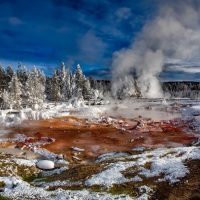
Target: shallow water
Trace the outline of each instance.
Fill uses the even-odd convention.
[[[123,130],[116,128],[112,124],[110,125],[103,123],[88,123],[88,120],[66,117],[63,118],[47,120],[31,121],[26,121],[16,128],[11,130],[14,132],[8,136],[13,137],[16,133],[20,133],[33,138],[33,139],[27,141],[27,146],[29,142],[48,141],[48,139],[43,138],[51,138],[55,139],[55,142],[50,142],[50,144],[46,144],[44,147],[52,152],[66,155],[69,158],[76,156],[83,160],[94,159],[98,156],[105,153],[114,152],[129,151],[136,147],[141,146],[150,148],[165,147],[176,147],[192,143],[197,137],[191,133],[189,134],[181,124],[176,125],[172,123],[158,123],[154,125],[150,124],[147,131],[142,127],[131,130]],[[72,147],[76,147],[86,150],[82,152],[75,152]]]

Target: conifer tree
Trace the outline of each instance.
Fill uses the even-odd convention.
[[[5,90],[7,85],[6,82],[6,74],[4,69],[1,65],[0,67],[0,94]]]
[[[26,84],[28,77],[28,71],[25,66],[23,66],[20,64],[19,64],[17,69],[16,72],[18,79],[22,85],[22,96],[23,102],[27,96],[26,95]],[[25,103],[24,101],[23,104]]]
[[[21,96],[22,92],[22,86],[19,80],[18,79],[16,74],[13,74],[12,78],[8,85],[8,92],[6,96],[10,98],[7,101],[8,106],[9,108],[20,109],[22,104],[22,100]],[[4,97],[5,99],[5,96]]]
[[[62,96],[62,100],[65,101],[69,100],[70,99],[72,95],[71,88],[71,79],[70,74],[67,70],[64,78],[63,81],[63,86],[61,92]]]
[[[64,63],[62,63],[61,66],[61,71],[60,69],[58,76],[59,74],[60,83],[60,87],[61,99],[64,101],[69,100],[70,96],[71,98],[70,86],[70,82],[69,71],[68,73],[65,67]]]
[[[14,71],[11,66],[8,66],[6,69],[5,80],[6,86],[4,87],[8,88],[8,85],[11,80],[13,75],[14,75]]]
[[[61,95],[60,86],[58,72],[59,71],[55,71],[52,78],[51,89],[51,100],[57,102],[61,100]]]
[[[18,78],[22,85],[25,85],[28,78],[28,71],[25,66],[23,66],[20,64],[19,63],[16,73]]]
[[[10,99],[9,92],[6,90],[4,90],[1,94],[1,109],[9,109],[11,107],[10,103]]]
[[[82,70],[79,64],[78,64],[76,68],[75,73],[73,79],[73,96],[79,97],[79,98],[83,97],[83,86],[85,83],[85,78],[83,74]]]
[[[42,71],[40,71],[34,67],[30,74],[28,76],[28,80],[27,78],[25,93],[27,96],[27,103],[28,107],[35,108],[35,109],[41,106],[42,106],[43,103],[45,99],[45,79],[41,72]]]
[[[85,79],[82,86],[82,94],[84,99],[86,100],[90,100],[92,97],[92,92],[90,84],[90,81],[89,80],[85,78]]]
[[[92,92],[90,84],[90,81],[85,77],[79,64],[78,64],[76,69],[75,72],[73,79],[73,93],[76,97],[78,95],[79,97],[82,96],[82,98],[86,100],[90,100],[91,96],[92,96]]]
[[[47,75],[45,83],[45,92],[46,98],[47,100],[51,100],[51,95],[52,81],[52,77],[48,77]]]

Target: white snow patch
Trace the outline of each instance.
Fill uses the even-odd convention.
[[[47,150],[43,148],[39,148],[35,147],[33,148],[33,152],[38,154],[46,158],[47,159],[53,160],[57,160],[58,156],[58,155]]]
[[[159,181],[167,181],[171,184],[178,182],[182,178],[186,175],[189,171],[185,165],[185,161],[192,159],[200,159],[200,147],[179,147],[177,148],[161,148],[154,150],[142,153],[137,155],[127,156],[124,158],[115,158],[116,162],[109,165],[107,169],[97,174],[86,180],[85,184],[89,186],[94,185],[104,185],[108,187],[112,186],[114,184],[118,184],[126,182],[134,181],[134,178],[128,179],[123,176],[122,172],[131,167],[135,167],[138,176],[143,175],[148,178],[149,177],[155,177],[160,176],[162,173],[164,178]],[[146,163],[150,163],[150,169],[146,169],[145,166]],[[126,161],[127,159],[132,160],[134,161]],[[136,177],[135,180],[138,180],[138,177]]]
[[[148,200],[150,195],[151,192],[152,194],[153,190],[151,188],[145,185],[140,187],[139,188],[140,193],[144,193],[136,200]]]
[[[85,184],[88,186],[97,185],[103,185],[108,187],[111,186],[116,183],[118,184],[126,182],[130,181],[129,180],[125,178],[121,172],[122,171],[126,170],[125,169],[134,165],[135,164],[131,162],[127,163],[119,162],[114,164],[113,165],[112,163],[110,167],[96,175],[93,175],[90,179],[86,180]]]
[[[35,187],[24,181],[16,177],[0,177],[0,181],[1,181],[5,182],[6,186],[4,191],[0,193],[2,194],[0,195],[13,199],[33,199],[54,200],[58,200],[75,199],[80,200],[78,199],[87,200],[113,200],[117,197],[119,199],[123,199],[129,200],[133,199],[129,197],[122,198],[115,196],[113,196],[107,193],[100,193],[90,192],[86,190],[82,190],[74,191],[58,189],[54,191],[47,191],[43,188],[41,187]],[[66,182],[60,182],[56,183],[52,183],[55,184],[66,184]]]
[[[115,158],[117,158],[124,157],[130,155],[128,153],[120,152],[109,152],[111,153],[107,153],[102,155],[97,158],[97,162],[100,162]]]
[[[76,147],[72,147],[72,148],[73,151],[82,152],[86,150],[81,148]]]
[[[38,110],[33,110],[30,108],[23,109],[19,111],[10,109],[6,110],[0,110],[0,124],[4,125],[5,126],[13,126],[21,123],[22,121],[27,120],[34,120],[49,119],[54,117],[58,117],[67,116],[71,114],[75,116],[85,117],[92,118],[96,118],[100,116],[102,114],[103,110],[95,106],[86,106],[83,101],[78,101],[72,102],[74,101],[71,101],[67,102],[55,104],[53,103],[44,103],[42,107]]]
[[[55,174],[60,174],[68,169],[68,167],[60,167],[62,168],[58,168],[50,171],[44,171],[42,172],[42,176],[46,177],[47,176],[51,176]]]
[[[37,161],[38,160],[30,160],[17,158],[13,158],[15,159],[12,159],[15,163],[19,165],[23,165],[28,167],[35,166],[35,165]]]
[[[195,105],[190,107],[184,108],[182,109],[182,113],[183,117],[186,117],[184,118],[189,117],[187,118],[195,116],[200,115],[200,105]]]
[[[182,115],[183,119],[190,120],[192,125],[196,132],[199,132],[200,130],[200,106],[198,103],[197,105],[193,105],[193,106],[182,109]]]

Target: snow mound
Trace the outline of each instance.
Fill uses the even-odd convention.
[[[55,165],[53,161],[47,160],[41,160],[36,163],[36,164],[38,168],[46,170],[54,169]]]
[[[96,118],[100,116],[103,112],[103,109],[96,106],[86,106],[83,101],[73,100],[70,101],[65,103],[60,103],[56,104],[52,103],[45,103],[41,109],[39,110],[33,110],[30,108],[23,109],[19,111],[17,110],[10,110],[12,109],[6,110],[0,110],[0,124],[6,126],[13,126],[19,124],[25,120],[33,120],[50,119],[56,117],[68,116],[68,115],[72,114],[75,116],[81,117]]]

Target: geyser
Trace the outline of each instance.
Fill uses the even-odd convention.
[[[156,16],[151,21],[147,22],[132,44],[130,44],[129,48],[125,48],[113,54],[113,61],[112,65],[113,69],[112,74],[112,92],[115,97],[119,94],[124,97],[123,93],[127,95],[127,89],[130,89],[129,96],[138,96],[138,94],[146,98],[156,98],[163,97],[163,91],[162,91],[159,79],[159,75],[162,71],[165,63],[171,60],[176,60],[176,62],[191,61],[189,60],[198,59],[198,56],[200,48],[200,1],[192,0],[182,0],[172,1],[160,1],[159,8]]]

